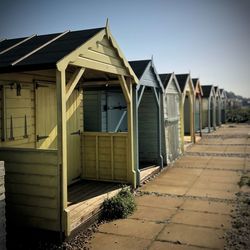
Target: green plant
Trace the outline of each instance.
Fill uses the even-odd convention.
[[[122,188],[120,192],[115,196],[109,199],[107,199],[103,202],[102,209],[102,219],[105,220],[112,220],[116,219],[125,218],[134,212],[136,208],[136,205],[134,197],[128,188]]]

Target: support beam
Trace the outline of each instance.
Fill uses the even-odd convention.
[[[65,70],[61,71],[56,70],[56,80],[57,102],[57,131],[58,137],[57,135],[58,151],[58,167],[60,170],[60,212],[61,230],[63,231],[66,229],[64,212],[67,206],[68,195],[67,192],[67,136],[66,109],[65,86],[66,79],[65,74]]]
[[[76,70],[69,81],[66,86],[66,101],[67,101],[74,90],[79,81],[83,74],[85,70],[85,68],[80,68]]]
[[[160,106],[158,93],[157,92],[155,87],[153,87],[153,90],[154,94],[158,107]]]
[[[131,97],[132,91],[130,94],[130,89],[128,87],[124,76],[123,75],[119,75],[118,77],[120,82],[121,87],[125,96],[126,101],[127,103],[131,103]]]
[[[139,108],[140,103],[142,99],[142,97],[144,93],[145,87],[147,86],[143,85],[137,90],[137,93],[138,99],[137,104],[137,108]],[[139,92],[140,88],[141,89],[140,94]],[[139,97],[138,95],[139,94]]]

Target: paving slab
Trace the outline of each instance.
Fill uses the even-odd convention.
[[[229,183],[238,183],[239,179],[240,181],[240,176],[230,176],[232,177],[225,176],[221,175],[223,176],[210,175],[204,174],[206,175],[201,174],[201,176],[199,178],[200,181],[204,181],[204,182],[208,181],[212,182]]]
[[[231,183],[222,183],[218,182],[204,181],[199,180],[191,187],[197,189],[202,188],[200,189],[215,190],[220,191],[233,192],[235,193],[239,191],[239,186],[237,184]]]
[[[199,247],[184,245],[180,244],[176,244],[172,243],[159,241],[155,241],[149,248],[149,250],[168,250],[166,249],[173,250],[201,250],[201,248]]]
[[[194,176],[199,176],[203,170],[201,169],[187,169],[183,168],[185,169],[177,168],[171,168],[171,170],[170,168],[168,172],[165,173],[168,175],[174,174],[178,176],[181,175],[185,175],[185,176],[189,175]]]
[[[136,201],[137,205],[152,207],[159,208],[178,208],[183,204],[184,200],[184,199],[175,198],[169,197],[158,196],[152,195],[144,195],[142,196],[138,196],[136,197]]]
[[[196,178],[197,177],[188,178],[184,178],[184,177],[180,179],[176,178],[175,174],[174,176],[170,175],[172,176],[168,176],[163,178],[157,178],[157,179],[156,183],[162,185],[171,186],[184,187],[189,186],[193,183]]]
[[[91,248],[89,249],[97,250],[101,250],[99,249],[106,250],[111,250],[109,249],[116,250],[126,250],[131,249],[144,250],[149,246],[150,242],[150,240],[133,237],[129,237],[116,235],[100,233],[95,233],[93,238],[91,242]]]
[[[171,222],[175,223],[191,225],[196,226],[208,227],[215,228],[226,228],[230,228],[231,224],[231,218],[229,215],[215,214],[207,213],[203,212],[187,211],[183,210],[185,211],[179,211],[175,214],[171,220]]]
[[[235,193],[233,192],[220,191],[216,190],[211,190],[198,188],[191,188],[187,193],[186,195],[191,196],[199,197],[204,198],[213,198],[229,200],[235,199]]]
[[[150,183],[149,183],[141,188],[142,191],[149,192],[156,192],[160,194],[180,195],[184,195],[188,190],[190,188],[186,187],[168,186],[167,186],[163,184],[158,184],[154,182]]]
[[[201,227],[179,224],[174,224],[174,223],[166,226],[160,234],[158,235],[157,240],[176,242],[178,241],[182,244],[186,244],[191,245],[202,247],[206,247],[218,249],[223,249],[224,245],[224,239],[222,238],[225,230],[217,229],[205,228]]]
[[[131,218],[136,219],[153,221],[157,222],[169,220],[176,212],[177,210],[175,209],[159,208],[144,206],[137,206],[137,210],[134,212],[135,213],[128,218]]]
[[[230,215],[235,206],[232,204],[224,202],[216,202],[212,201],[196,200],[191,199],[189,200],[185,200],[182,206],[182,209],[187,210],[197,211],[204,212],[214,213],[221,214],[226,214]]]
[[[187,152],[191,152],[208,153],[224,153],[227,147],[228,146],[220,145],[194,145],[194,146],[189,148],[187,151]]]
[[[245,154],[246,152],[246,145],[242,146],[227,146],[227,147],[225,151],[225,153],[232,153],[241,154]]]
[[[241,175],[241,174],[235,171],[218,170],[204,169],[201,175],[202,176],[210,176],[223,177],[232,178],[234,180],[240,177]]]
[[[104,224],[102,224],[99,228],[99,232],[112,234],[128,236],[141,238],[146,239],[152,239],[156,237],[162,229],[164,225],[162,224],[158,224],[154,222],[140,220],[128,219],[124,219],[122,220],[118,220]]]

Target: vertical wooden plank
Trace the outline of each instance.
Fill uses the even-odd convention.
[[[114,180],[114,135],[112,135],[110,136],[111,144],[110,150],[111,156],[111,179]]]
[[[66,79],[65,70],[59,71],[57,69],[56,74],[56,79],[57,101],[57,131],[58,137],[57,135],[58,145],[57,143],[58,149],[58,167],[61,171],[60,179],[61,181],[60,185],[61,195],[61,202],[60,211],[61,217],[62,225],[67,235],[68,233],[67,229],[68,230],[66,221],[65,220],[65,216],[64,211],[67,207],[68,194],[67,191],[67,135],[66,130],[67,132],[66,115],[66,106],[65,89]]]
[[[98,137],[100,136],[96,135],[96,178],[98,181],[99,177],[99,138]]]
[[[1,97],[1,105],[2,103],[1,108],[1,141],[5,141],[6,137],[6,119],[7,121],[6,117],[5,104],[5,90],[4,86],[2,86]]]
[[[127,78],[127,81],[129,93],[129,102],[127,103],[128,119],[128,138],[129,144],[128,144],[130,160],[129,176],[130,176],[132,184],[135,189],[136,186],[136,178],[135,171],[134,152],[134,144],[133,140],[134,136],[133,121],[133,101],[132,103],[133,97],[132,82],[130,78]]]

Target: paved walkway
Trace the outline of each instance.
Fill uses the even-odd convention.
[[[234,209],[235,193],[239,191],[238,181],[239,181],[243,171],[250,171],[250,125],[239,125],[232,127],[226,125],[215,132],[206,136],[197,144],[189,148],[185,155],[175,162],[174,166],[164,171],[154,179],[139,189],[138,195],[136,199],[138,207],[137,211],[127,219],[114,221],[100,226],[98,231],[93,236],[91,243],[91,249],[100,249],[104,250],[109,249],[137,249],[162,250],[169,249],[173,250],[194,249],[223,249],[225,241],[224,236],[225,230],[231,227],[231,215]]]

